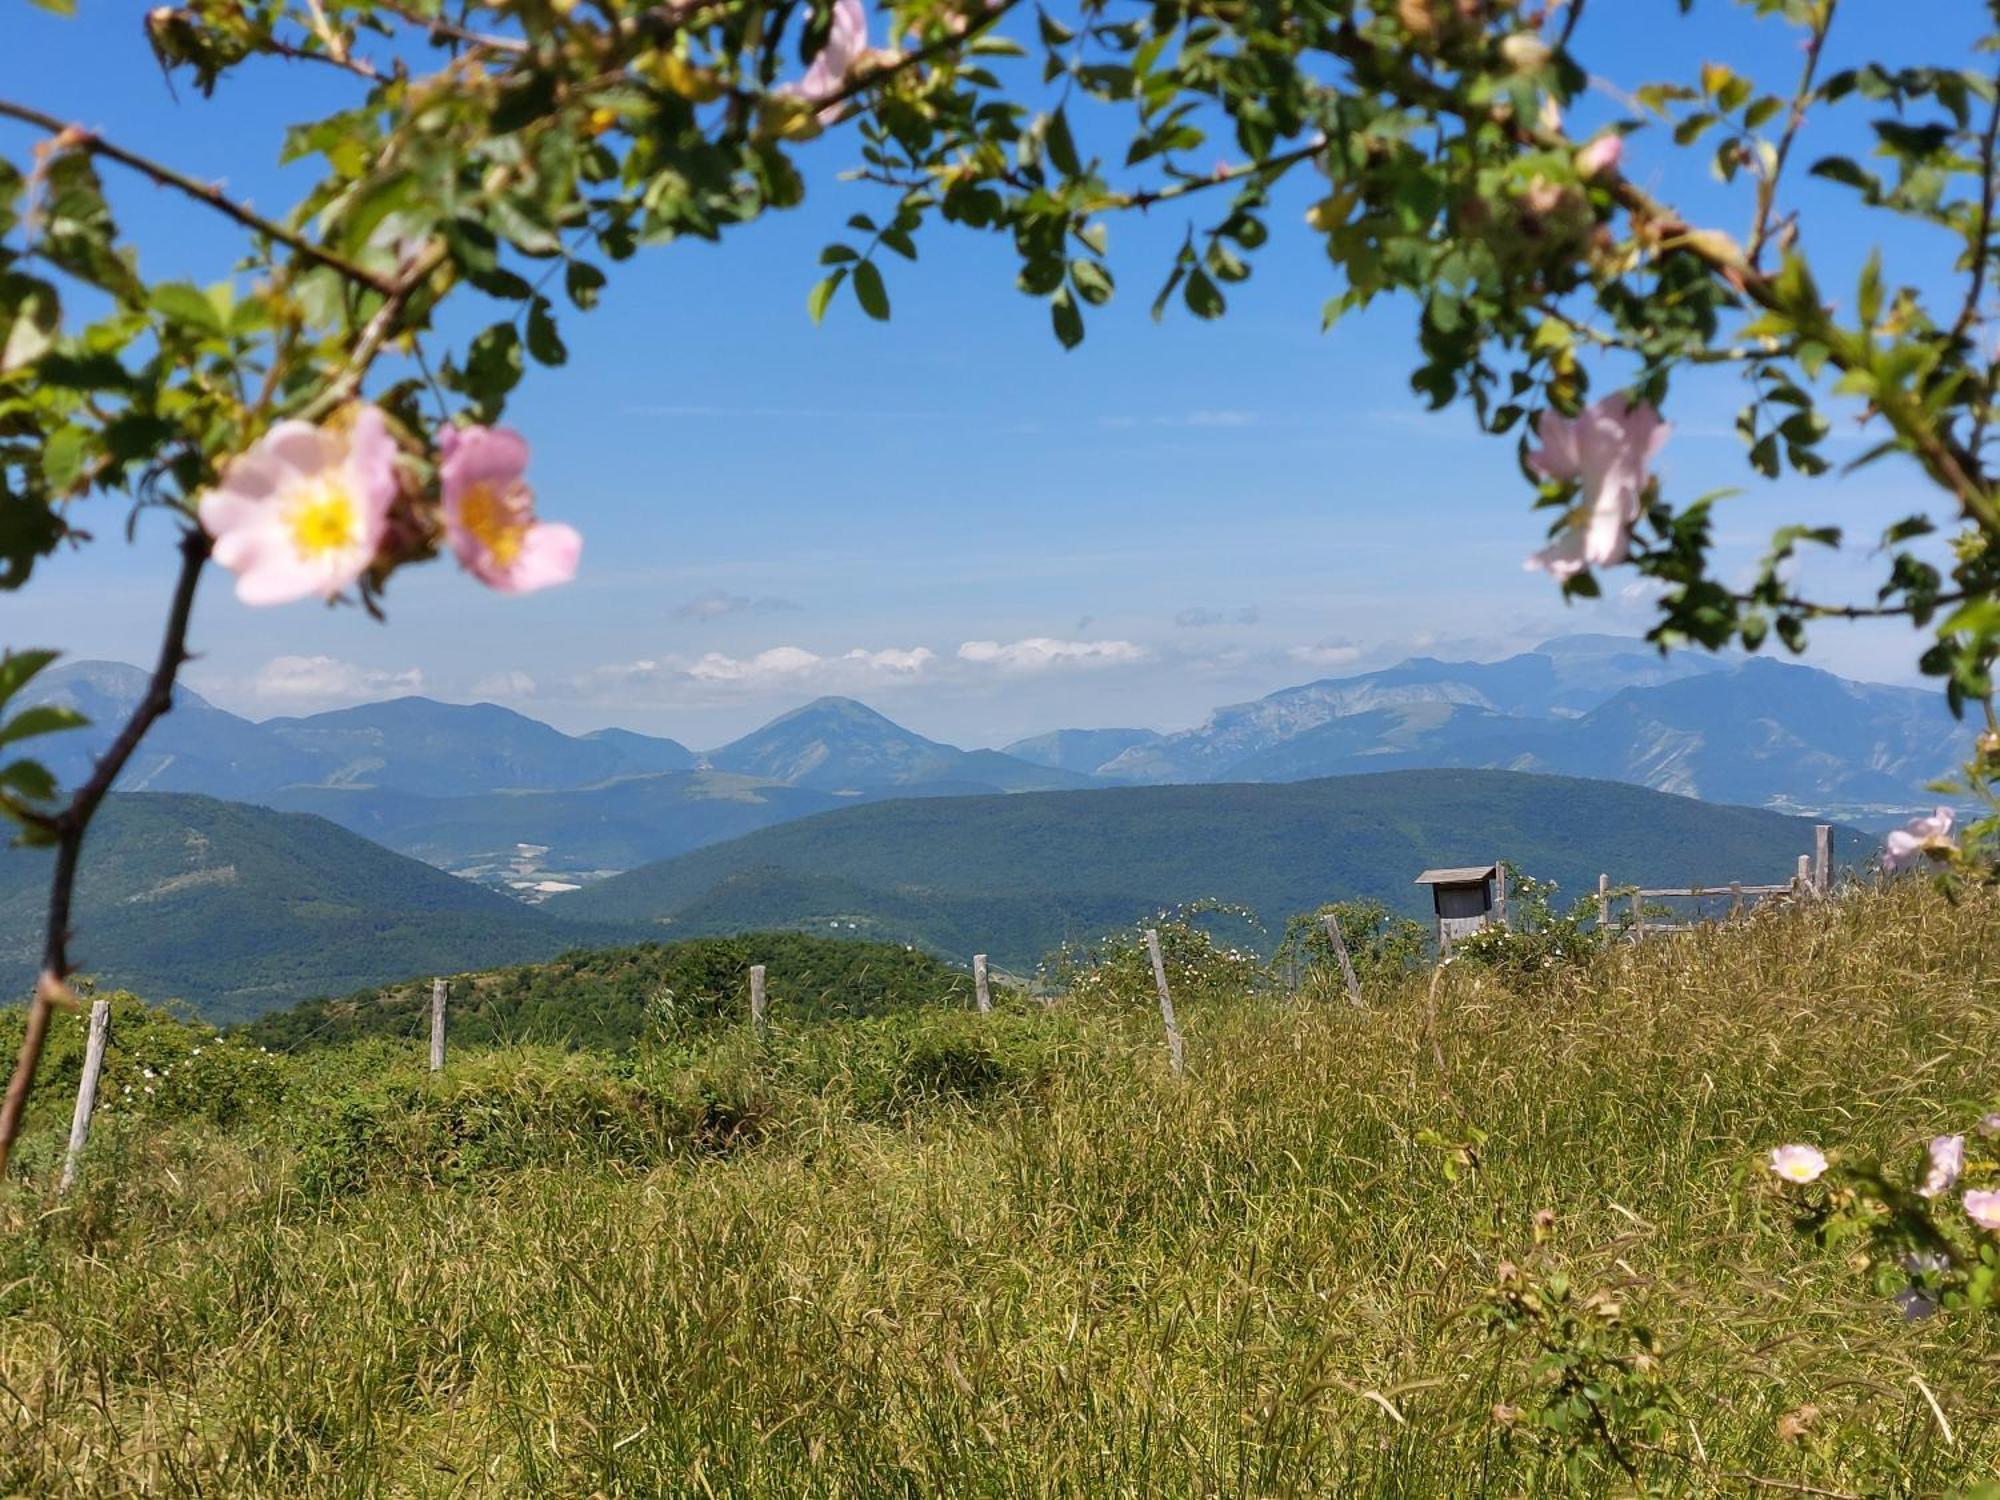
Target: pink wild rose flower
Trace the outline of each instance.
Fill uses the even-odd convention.
[[[1579,483],[1586,518],[1570,527],[1547,548],[1528,559],[1527,565],[1565,581],[1589,568],[1621,564],[1628,555],[1631,534],[1641,514],[1648,462],[1658,453],[1672,429],[1649,403],[1630,404],[1624,394],[1614,394],[1593,404],[1573,419],[1545,410],[1536,424],[1541,447],[1528,453],[1528,463],[1551,480]]]
[[[1579,176],[1587,180],[1615,173],[1622,158],[1623,138],[1615,133],[1599,136],[1576,153],[1575,164]]]
[[[1957,1182],[1963,1171],[1966,1141],[1964,1135],[1945,1135],[1934,1138],[1929,1144],[1926,1177],[1917,1192],[1924,1198],[1936,1198],[1949,1191]]]
[[[780,91],[818,104],[840,92],[846,86],[847,74],[868,51],[867,33],[868,19],[863,0],[835,0],[830,29],[823,48],[814,58],[807,72],[797,83],[786,86]],[[822,124],[836,110],[821,111]]]
[[[1827,1158],[1817,1148],[1804,1144],[1786,1144],[1773,1149],[1769,1159],[1769,1169],[1785,1181],[1797,1184],[1805,1184],[1817,1180],[1825,1171],[1828,1165]]]
[[[196,508],[201,525],[214,541],[213,557],[237,576],[236,596],[248,605],[280,604],[314,596],[332,598],[356,581],[373,562],[397,488],[394,443],[380,409],[366,404],[322,425],[290,419],[275,424],[257,443],[229,463],[216,487],[202,494]]]
[[[572,580],[577,568],[583,541],[573,527],[536,520],[533,493],[523,478],[529,455],[526,440],[509,428],[442,428],[438,440],[442,456],[440,471],[446,537],[462,566],[487,585],[502,592],[526,592]]]
[[[1955,817],[1952,808],[1940,806],[1931,816],[1913,819],[1902,828],[1888,834],[1883,847],[1882,864],[1885,871],[1894,872],[1916,864],[1929,854],[1952,852],[1956,847],[1951,838]]]

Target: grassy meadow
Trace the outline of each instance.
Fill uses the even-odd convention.
[[[432,1079],[416,1039],[374,1036],[283,1054],[130,1011],[81,1187],[54,1192],[79,1024],[66,1019],[20,1171],[0,1189],[0,1493],[42,1496],[661,1496],[1970,1495],[2000,1467],[2000,1339],[1991,1320],[1956,1312],[1908,1322],[1847,1260],[1795,1232],[1761,1154],[1794,1139],[1913,1166],[1929,1134],[1963,1127],[2000,1096],[2000,901],[1910,887],[1617,951],[1528,982],[1464,968],[1380,985],[1356,1011],[1314,972],[1301,995],[1187,992],[1188,1076],[1173,1079],[1145,999],[788,1023],[777,991],[772,1035],[648,1036],[622,1051],[465,1047]]]

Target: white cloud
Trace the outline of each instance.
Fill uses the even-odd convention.
[[[972,641],[961,644],[956,654],[960,660],[977,665],[991,665],[1007,671],[1036,672],[1062,666],[1095,667],[1131,664],[1147,659],[1148,651],[1136,644],[1125,640],[1068,641],[1039,636],[1005,644],[995,641]]]
[[[828,689],[862,688],[919,679],[937,661],[936,653],[925,647],[860,649],[826,655],[795,645],[780,645],[743,658],[712,651],[695,658],[646,659],[603,665],[581,675],[572,686],[583,698],[613,700],[632,695],[679,698],[674,689],[748,691],[777,687]]]
[[[825,658],[796,646],[781,646],[766,650],[748,658],[735,658],[714,652],[706,653],[687,668],[687,675],[700,682],[739,682],[796,676],[821,665]]]
[[[1362,648],[1354,642],[1342,640],[1327,640],[1311,645],[1293,646],[1287,653],[1290,659],[1301,664],[1316,667],[1342,666],[1352,664],[1362,656]]]
[[[259,669],[249,686],[253,696],[265,699],[325,701],[361,701],[421,692],[426,678],[417,667],[401,671],[376,670],[328,656],[285,655],[271,659]]]
[[[506,700],[531,697],[536,691],[535,679],[521,670],[507,670],[488,675],[475,682],[471,689],[472,696],[479,699]]]

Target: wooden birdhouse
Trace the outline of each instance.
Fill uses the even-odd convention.
[[[1496,920],[1505,923],[1504,873],[1499,865],[1491,863],[1482,866],[1427,869],[1413,883],[1432,888],[1439,955],[1448,953],[1453,942],[1481,930]]]

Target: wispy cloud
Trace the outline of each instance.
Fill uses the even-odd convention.
[[[514,701],[532,697],[536,691],[536,680],[527,673],[516,669],[497,672],[481,677],[472,684],[470,691],[474,698],[497,701]]]
[[[997,641],[971,641],[960,644],[956,655],[961,662],[1016,672],[1039,672],[1062,667],[1099,667],[1125,665],[1147,660],[1149,654],[1144,647],[1125,640],[1062,640],[1038,636],[1004,644]]]
[[[1340,639],[1327,639],[1313,644],[1293,646],[1286,653],[1290,660],[1306,666],[1324,668],[1351,665],[1363,656],[1363,648],[1355,641]]]
[[[667,657],[606,664],[583,673],[566,686],[569,692],[590,701],[668,704],[784,688],[815,691],[844,691],[914,682],[923,678],[938,660],[936,653],[923,646],[823,653],[788,643],[742,657],[714,651],[690,658]]]
[[[373,669],[329,656],[286,655],[272,658],[259,668],[248,685],[249,693],[256,698],[297,703],[355,702],[420,692],[425,685],[425,675],[418,667],[397,671]]]
[[[773,596],[752,597],[714,589],[698,595],[679,606],[672,612],[676,619],[704,622],[736,614],[769,614],[796,610],[800,607],[791,601]]]
[[[1230,409],[1199,409],[1179,414],[1128,415],[1120,414],[1100,416],[1096,424],[1103,428],[1121,430],[1144,428],[1167,429],[1218,429],[1243,428],[1260,425],[1263,419],[1255,412]]]
[[[1260,612],[1256,605],[1226,610],[1195,606],[1180,611],[1173,619],[1177,627],[1191,629],[1209,628],[1226,625],[1253,625],[1259,622]]]

